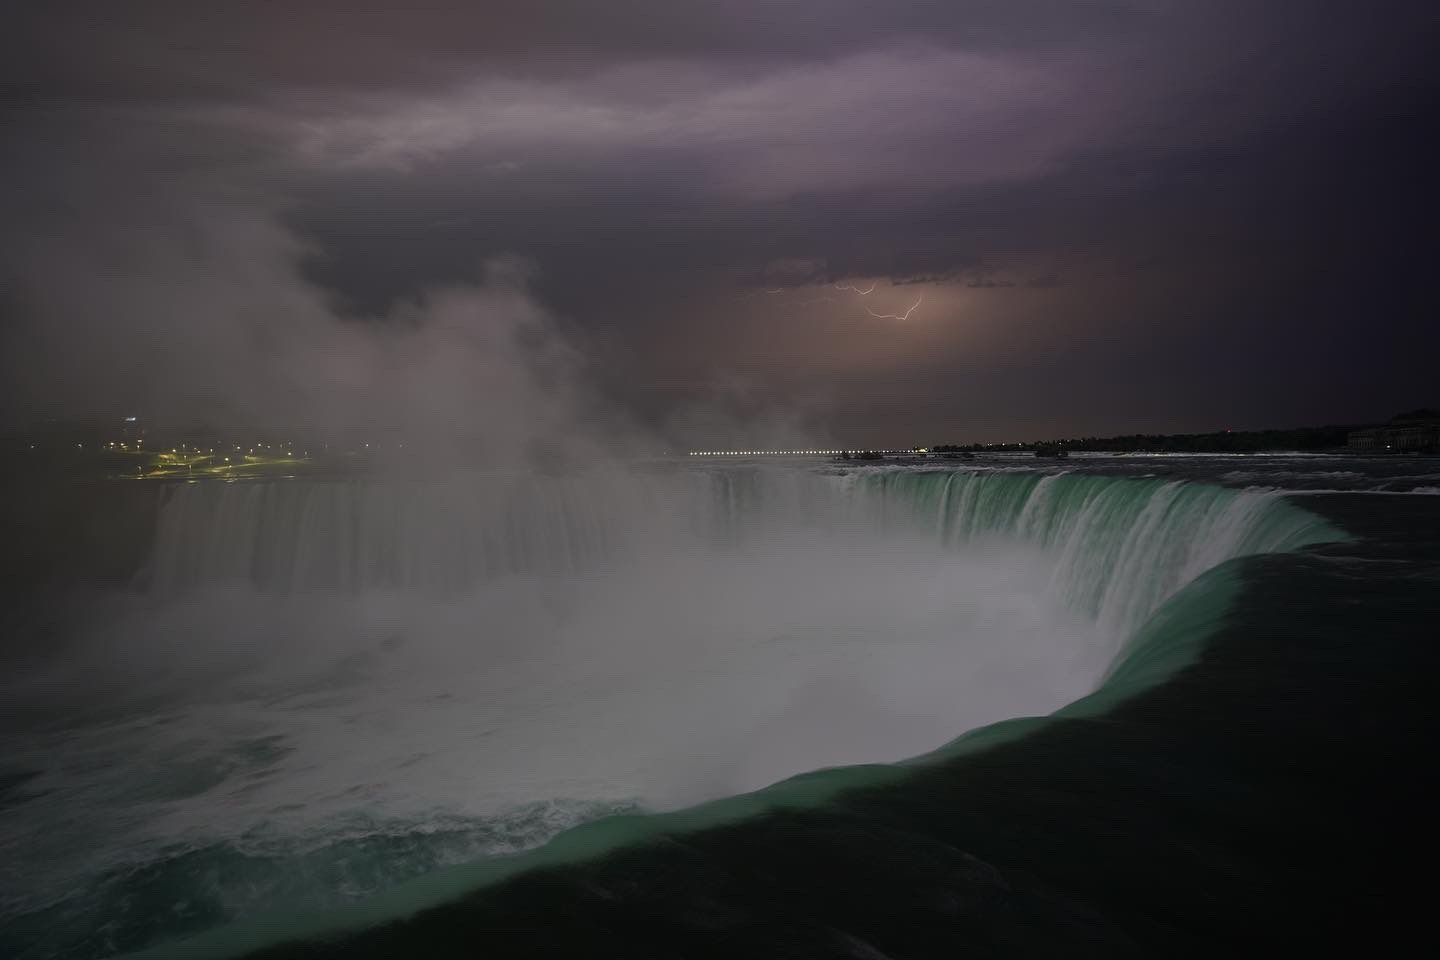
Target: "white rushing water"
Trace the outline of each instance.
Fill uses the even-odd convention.
[[[15,696],[52,697],[62,722],[7,746],[11,766],[35,773],[25,790],[46,795],[0,819],[0,860],[27,867],[0,868],[0,906],[10,918],[76,897],[93,875],[225,845],[257,855],[320,849],[386,836],[432,835],[436,840],[417,862],[392,864],[395,875],[534,844],[574,821],[630,805],[662,809],[740,792],[826,765],[897,760],[936,748],[968,729],[1008,717],[1045,714],[1092,691],[1123,639],[1184,582],[1234,555],[1291,548],[1324,535],[1320,523],[1269,493],[1128,478],[1002,473],[783,469],[602,473],[582,478],[477,477],[430,481],[199,483],[165,488],[152,560],[60,663],[15,682]],[[365,872],[324,871],[301,893],[271,877],[209,880],[229,916],[300,898],[320,904],[362,895],[393,880],[383,864]]]

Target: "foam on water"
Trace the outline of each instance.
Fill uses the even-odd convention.
[[[4,922],[21,942],[27,926],[95,927],[47,951],[99,955],[278,907],[317,908],[362,897],[437,867],[533,846],[572,824],[619,810],[667,809],[747,791],[820,766],[898,760],[938,748],[961,732],[1006,718],[1046,714],[1095,690],[1125,639],[1188,580],[1236,555],[1294,548],[1335,533],[1272,493],[1148,479],[1053,474],[862,469],[853,471],[725,470],[573,478],[177,485],[164,490],[153,561],[57,667],[28,676],[20,696],[55,698],[55,720],[7,747],[8,762],[29,774],[0,825]],[[145,870],[191,875],[205,861],[191,895],[198,905],[162,923],[116,906]],[[286,860],[310,865],[309,881],[296,883]]]

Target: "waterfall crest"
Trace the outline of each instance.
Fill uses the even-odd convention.
[[[180,484],[164,489],[148,582],[153,592],[168,595],[216,582],[245,581],[262,590],[398,590],[457,595],[500,576],[578,574],[608,563],[681,549],[731,546],[780,527],[930,537],[955,547],[1001,537],[1039,546],[1055,558],[1054,586],[1072,606],[1115,634],[1127,635],[1176,590],[1206,570],[1236,556],[1288,550],[1337,536],[1335,530],[1272,490],[1240,490],[1176,480],[1067,474],[896,469],[815,472],[717,469],[641,475],[607,472],[578,478],[471,478],[436,481],[301,481]]]

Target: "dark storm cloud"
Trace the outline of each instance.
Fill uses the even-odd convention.
[[[181,0],[134,0],[122,6],[102,0],[62,0],[12,11],[7,23],[11,50],[2,68],[7,88],[22,94],[159,99],[220,96],[250,100],[277,87],[348,87],[374,90],[445,84],[481,71],[528,75],[571,74],[608,63],[665,60],[802,60],[842,55],[920,38],[942,45],[975,50],[1002,50],[1097,36],[1115,37],[1141,30],[1168,4],[1141,0],[972,0],[963,4],[916,0],[756,0],[746,3],[706,0],[670,4],[638,0],[532,0],[477,3],[455,0],[417,4],[356,0],[196,4]]]
[[[487,259],[517,253],[538,267],[532,287],[603,388],[644,418],[663,425],[718,391],[733,408],[792,407],[846,443],[992,435],[1041,424],[1061,433],[1128,429],[1126,409],[1162,428],[1368,416],[1429,401],[1415,374],[1435,345],[1424,261],[1434,231],[1414,214],[1432,199],[1428,61],[1437,18],[1430,4],[1318,2],[773,2],[769,3],[282,4],[62,3],[20,12],[9,30],[2,70],[12,137],[5,148],[7,313],[29,347],[25,397],[64,381],[89,400],[120,392],[127,376],[74,361],[100,329],[191,347],[184,363],[203,368],[221,345],[285,338],[204,300],[246,287],[246,242],[283,303],[304,302],[319,328],[385,327],[429,289],[477,283]],[[150,352],[130,364],[163,383],[167,363]],[[1363,336],[1372,348],[1362,366],[1340,343]],[[208,291],[165,300],[166,287]]]

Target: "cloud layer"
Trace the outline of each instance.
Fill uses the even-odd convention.
[[[1438,17],[1429,4],[1122,2],[813,3],[591,4],[335,4],[223,5],[71,3],[17,15],[0,70],[10,137],[0,151],[6,409],[12,422],[51,412],[147,405],[244,423],[306,418],[360,432],[461,421],[499,391],[542,413],[512,421],[516,434],[555,432],[567,389],[591,392],[581,407],[647,423],[678,444],[704,428],[733,434],[761,410],[847,445],[1359,419],[1425,403],[1423,358],[1437,346],[1424,282],[1434,151],[1424,122],[1436,100],[1426,64]],[[1369,361],[1357,367],[1349,341],[1364,337]]]

